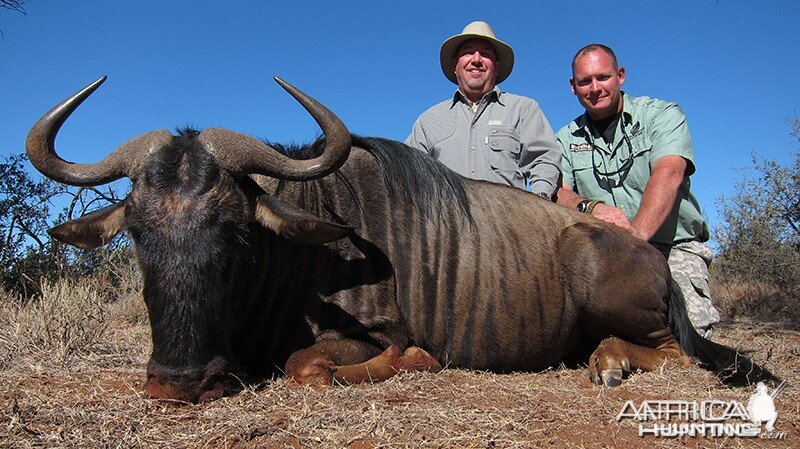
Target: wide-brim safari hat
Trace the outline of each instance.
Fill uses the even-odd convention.
[[[450,81],[458,85],[458,83],[454,70],[455,54],[460,44],[470,39],[481,39],[486,41],[493,45],[499,61],[501,62],[498,68],[496,82],[498,84],[506,79],[510,74],[513,68],[514,62],[514,54],[512,48],[507,44],[496,38],[492,28],[488,23],[481,21],[476,21],[469,24],[463,29],[462,33],[451,37],[442,44],[440,52],[440,61],[443,72]]]

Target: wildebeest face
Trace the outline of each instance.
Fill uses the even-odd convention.
[[[144,281],[144,296],[152,331],[153,352],[148,367],[147,393],[153,397],[163,397],[193,402],[219,397],[231,391],[232,379],[228,374],[237,370],[230,344],[239,294],[243,284],[239,279],[246,270],[247,261],[254,259],[251,240],[261,226],[254,221],[256,189],[250,178],[238,180],[220,168],[212,156],[190,134],[173,138],[171,143],[153,152],[141,175],[134,181],[131,193],[122,203],[54,228],[50,233],[60,240],[85,248],[97,246],[109,240],[115,233],[127,228],[133,240]]]
[[[54,238],[82,248],[94,248],[106,243],[115,235],[127,228],[132,236],[144,281],[144,296],[152,328],[153,350],[145,389],[149,396],[195,402],[216,398],[230,392],[238,368],[231,337],[233,332],[245,332],[237,322],[238,302],[248,288],[247,282],[256,272],[254,252],[264,249],[255,242],[268,234],[305,243],[322,243],[343,237],[351,228],[325,222],[291,204],[267,196],[249,176],[253,173],[286,180],[312,180],[336,171],[348,157],[351,143],[348,129],[325,107],[285,83],[279,81],[313,116],[325,133],[327,143],[319,156],[306,160],[293,160],[251,137],[220,128],[173,136],[167,131],[152,131],[129,141],[97,164],[72,164],[58,157],[54,144],[57,131],[71,113],[104,81],[103,77],[47,112],[32,128],[25,145],[33,166],[52,179],[69,185],[99,185],[127,176],[133,183],[132,191],[124,201],[55,227],[50,232]]]
[[[230,346],[242,274],[247,260],[253,260],[251,237],[255,226],[251,220],[253,192],[245,192],[231,175],[219,168],[212,156],[193,139],[183,136],[174,139],[174,143],[154,154],[126,201],[126,223],[135,246],[144,281],[143,295],[147,306],[152,332],[153,351],[148,367],[147,393],[153,397],[165,397],[193,402],[216,398],[228,393],[235,384],[229,373],[237,371],[237,364]]]

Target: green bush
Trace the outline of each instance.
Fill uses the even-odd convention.
[[[722,223],[714,230],[719,246],[719,254],[713,269],[717,281],[738,284],[737,290],[750,293],[739,294],[743,303],[737,306],[738,313],[761,318],[795,320],[799,317],[798,304],[800,297],[800,151],[795,150],[793,163],[782,165],[776,161],[762,158],[753,153],[753,168],[751,172],[744,172],[735,183],[733,196],[720,198],[719,207]],[[793,137],[800,142],[800,120],[790,121]],[[742,285],[751,285],[752,289],[742,289]]]
[[[115,272],[114,266],[131,263],[121,259],[130,258],[131,253],[128,242],[124,235],[115,238],[107,245],[95,251],[84,251],[51,239],[46,231],[53,226],[97,209],[119,201],[114,186],[107,186],[104,191],[96,188],[71,188],[29,173],[25,168],[26,155],[20,154],[6,158],[0,165],[0,287],[18,293],[24,298],[30,298],[41,294],[42,280],[52,281],[61,278],[78,279],[92,274],[99,269]],[[53,213],[54,203],[68,203],[57,216]]]

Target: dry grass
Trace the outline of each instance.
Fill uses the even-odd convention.
[[[737,319],[755,317],[762,321],[779,321],[784,323],[789,327],[800,329],[800,304],[796,295],[796,291],[790,292],[782,291],[774,283],[734,280],[729,280],[725,282],[712,282],[711,286],[714,300],[722,316],[728,319]]]
[[[800,333],[781,326],[742,321],[721,327],[715,339],[751,352],[753,358],[789,380],[792,385],[775,400],[779,413],[777,430],[789,432],[786,440],[703,438],[663,439],[638,437],[636,422],[615,420],[625,400],[700,399],[734,400],[746,403],[753,389],[733,389],[722,386],[717,379],[699,368],[667,368],[660,372],[634,374],[618,389],[599,388],[587,382],[585,370],[556,369],[544,372],[503,375],[448,369],[438,374],[403,374],[381,384],[314,389],[290,387],[281,379],[246,388],[241,394],[206,404],[182,406],[143,398],[140,391],[149,350],[149,335],[140,298],[129,294],[111,301],[99,294],[101,287],[89,285],[48,284],[43,300],[25,305],[7,295],[0,298],[0,447],[180,448],[185,447],[269,448],[300,447],[316,448],[469,447],[503,448],[560,447],[758,447],[799,447],[800,435],[800,395],[794,386],[800,385]]]

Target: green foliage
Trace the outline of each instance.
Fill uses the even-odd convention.
[[[774,303],[772,312],[785,316],[797,314],[797,300],[800,296],[800,151],[795,150],[793,163],[782,165],[776,161],[762,158],[753,153],[753,171],[742,175],[735,185],[733,195],[727,198],[723,197],[719,203],[722,221],[715,231],[719,243],[720,255],[717,260],[715,274],[728,281],[746,281],[761,285],[768,284],[776,287],[776,294],[769,300]],[[793,137],[800,143],[800,119],[790,121]]]
[[[43,178],[33,178],[25,168],[26,156],[22,154],[8,157],[0,166],[0,288],[17,292],[25,298],[41,293],[42,280],[63,277],[77,278],[90,274],[98,268],[118,264],[120,255],[130,258],[130,252],[125,250],[129,243],[123,238],[114,239],[109,245],[96,251],[82,251],[49,238],[46,230],[55,225],[118,201],[115,191],[110,186],[104,191],[93,188],[70,188]],[[54,202],[57,198],[70,200],[68,206],[54,219]]]
[[[32,179],[24,167],[25,155],[16,155],[8,158],[0,166],[0,240],[0,282],[6,285],[12,284],[23,285],[27,283],[25,277],[39,277],[41,271],[52,268],[48,250],[49,236],[45,233],[50,224],[51,206],[54,198],[67,192],[65,187],[46,179],[36,181]]]

